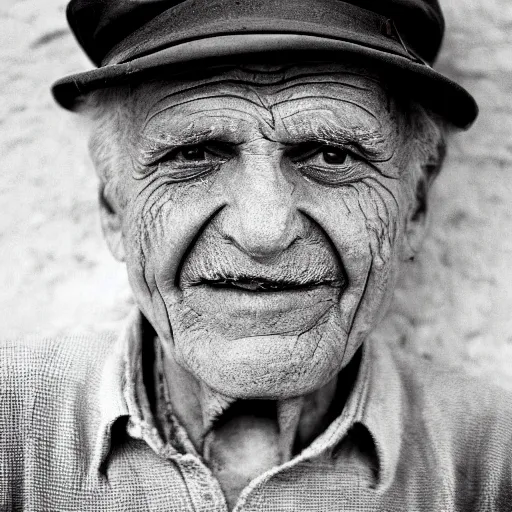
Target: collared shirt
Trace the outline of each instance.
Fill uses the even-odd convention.
[[[142,390],[143,318],[136,312],[121,336],[101,335],[42,340],[34,339],[0,344],[0,511],[228,511],[220,486],[176,419],[170,438],[163,438],[147,410],[147,398]],[[450,369],[435,366],[393,346],[372,341],[365,344],[355,384],[341,413],[318,438],[291,460],[258,476],[243,490],[234,510],[239,511],[512,511],[512,397],[504,391]]]

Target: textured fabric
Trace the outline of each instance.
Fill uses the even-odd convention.
[[[142,349],[147,340],[142,317],[137,312],[119,337],[110,334],[71,338],[2,342],[0,346],[0,510],[53,511],[227,511],[220,487],[177,423],[171,441],[166,443],[152,423],[142,382]],[[252,481],[242,493],[235,511],[512,511],[512,397],[507,393],[448,369],[434,366],[394,347],[369,341],[364,348],[356,381],[341,415],[306,449],[286,464],[276,467]]]

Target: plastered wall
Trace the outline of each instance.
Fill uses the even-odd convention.
[[[76,117],[56,108],[48,92],[49,83],[60,76],[90,66],[78,50],[65,24],[63,0],[3,0],[0,9],[0,194],[0,325],[3,338],[37,332],[46,334],[73,331],[117,328],[132,304],[122,265],[115,263],[102,242],[96,208],[96,181],[86,153],[85,128]],[[431,227],[421,255],[406,269],[392,309],[377,335],[394,343],[400,343],[430,359],[445,361],[512,389],[512,3],[508,0],[443,0],[449,33],[437,67],[466,86],[476,97],[481,107],[481,116],[471,131],[455,137],[445,168],[430,197]]]

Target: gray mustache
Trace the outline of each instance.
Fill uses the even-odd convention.
[[[253,260],[238,251],[224,245],[220,247],[215,243],[206,250],[193,250],[183,264],[179,281],[181,286],[188,287],[203,284],[208,284],[221,286],[233,283],[252,284],[267,287],[301,287],[325,284],[336,286],[342,286],[346,283],[347,279],[342,267],[335,254],[326,247],[300,247],[281,255],[269,263],[263,263]]]

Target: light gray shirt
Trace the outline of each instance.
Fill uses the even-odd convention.
[[[148,412],[142,377],[142,352],[147,336],[144,332],[145,319],[136,311],[121,336],[111,334],[50,339],[34,339],[0,343],[0,511],[227,511],[221,488],[179,424],[173,420],[172,431],[163,436]],[[235,511],[458,511],[512,511],[512,397],[506,392],[447,368],[436,366],[394,346],[366,342],[353,388],[342,412],[322,434],[292,460],[257,477],[241,492]]]

